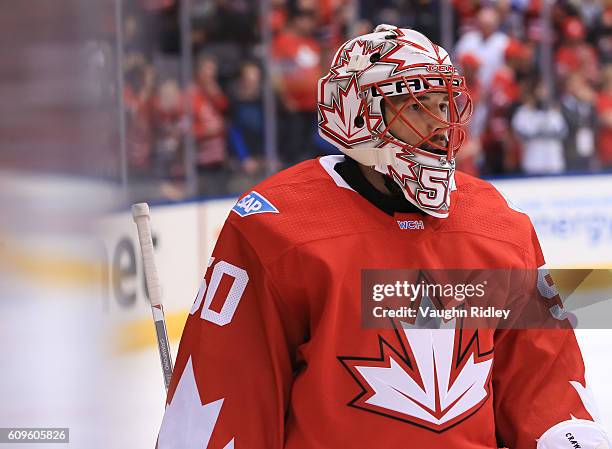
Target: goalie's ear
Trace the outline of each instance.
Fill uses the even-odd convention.
[[[569,420],[559,423],[547,430],[537,441],[537,449],[573,449],[579,447],[585,449],[610,449],[610,440],[604,429],[597,422],[574,418]]]

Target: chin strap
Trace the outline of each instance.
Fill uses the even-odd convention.
[[[360,163],[367,166],[377,166],[386,167],[389,165],[393,166],[395,159],[395,149],[383,148],[349,148],[342,151],[348,156]]]
[[[368,167],[376,166],[380,167],[395,166],[396,161],[396,152],[401,150],[398,148],[345,148],[341,151],[352,159]],[[453,181],[451,188],[451,190],[457,190]],[[446,164],[446,158],[439,156],[441,161],[443,160]],[[452,168],[454,161],[450,163]]]

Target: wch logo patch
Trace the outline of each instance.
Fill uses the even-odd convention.
[[[249,215],[261,213],[280,213],[266,198],[254,191],[251,192],[238,201],[236,205],[231,210],[242,217]]]
[[[423,230],[425,229],[424,222],[421,220],[397,220],[398,227],[402,230]]]

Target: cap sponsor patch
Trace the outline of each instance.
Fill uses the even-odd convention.
[[[231,210],[242,217],[255,214],[264,213],[279,213],[278,209],[274,206],[264,197],[255,191],[251,191],[251,192],[238,201],[234,207]]]

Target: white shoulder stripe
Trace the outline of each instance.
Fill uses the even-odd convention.
[[[323,168],[339,187],[342,187],[354,191],[338,173],[334,170],[334,166],[338,163],[344,161],[345,157],[344,155],[328,155],[320,158],[319,161]]]

